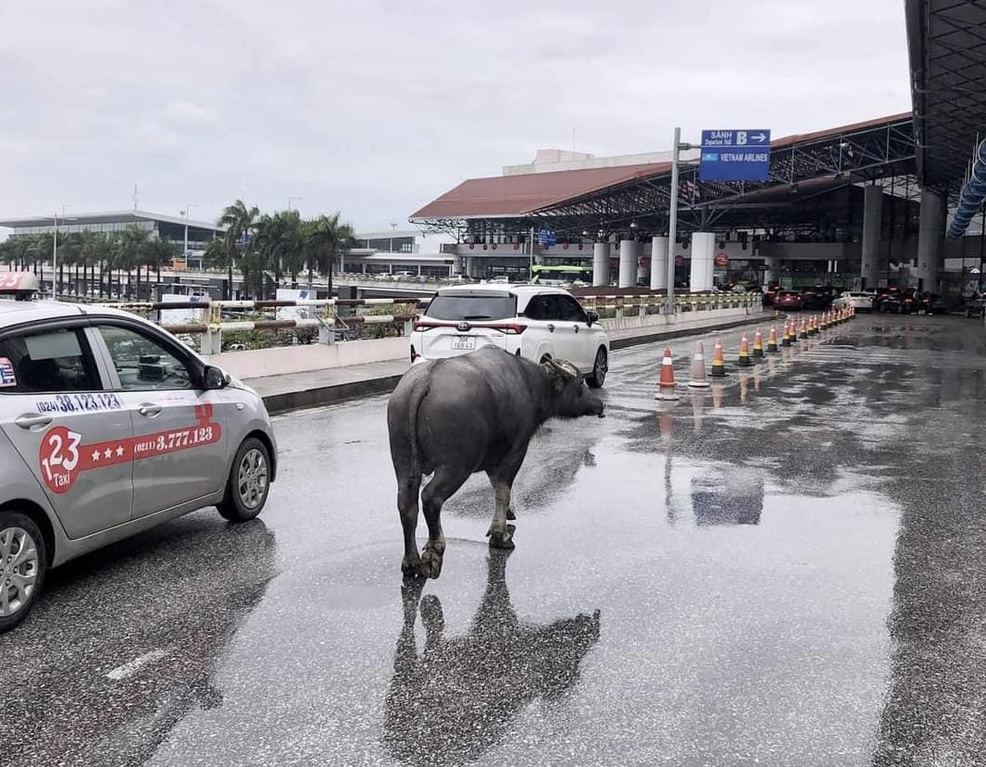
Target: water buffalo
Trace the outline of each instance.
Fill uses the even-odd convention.
[[[405,574],[439,578],[445,545],[440,519],[442,506],[474,472],[485,471],[494,489],[495,509],[488,535],[491,547],[512,549],[514,526],[509,524],[512,484],[526,456],[529,441],[540,425],[551,417],[573,418],[585,415],[603,415],[603,402],[586,387],[577,368],[567,362],[548,360],[540,365],[494,347],[486,347],[472,353],[415,365],[404,375],[389,400],[387,413],[391,455],[398,481],[398,504],[406,546],[401,568]],[[417,551],[415,538],[422,476],[435,474],[420,494],[430,536],[420,556]]]

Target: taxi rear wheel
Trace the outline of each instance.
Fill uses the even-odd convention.
[[[266,503],[270,486],[270,456],[268,448],[260,440],[250,437],[242,443],[236,454],[230,470],[225,497],[217,507],[223,518],[235,522],[249,521],[259,515]]]
[[[47,569],[47,554],[44,539],[38,527],[29,517],[14,511],[0,512],[0,634],[13,629],[26,618],[41,592]]]

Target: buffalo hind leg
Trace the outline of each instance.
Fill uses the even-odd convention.
[[[423,511],[429,531],[429,536],[420,556],[420,574],[426,577],[439,578],[442,567],[442,559],[445,549],[445,542],[440,519],[441,510],[444,502],[456,492],[468,478],[471,472],[467,469],[455,469],[448,467],[439,467],[431,480],[425,487],[421,495]]]
[[[417,549],[415,536],[419,511],[419,505],[420,475],[399,480],[398,501],[398,506],[404,537],[404,556],[402,562],[402,572],[406,575],[418,575],[421,570],[421,562]]]
[[[493,487],[495,504],[493,519],[487,534],[490,547],[509,550],[514,549],[513,536],[516,526],[507,524],[507,520],[515,518],[511,511],[511,484],[503,479],[498,477],[490,476],[490,480]]]

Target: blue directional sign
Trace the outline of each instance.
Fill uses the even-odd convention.
[[[763,129],[747,130],[703,130],[701,144],[700,181],[767,181],[769,177],[770,145],[770,130]]]

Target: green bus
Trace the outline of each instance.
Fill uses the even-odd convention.
[[[550,285],[592,285],[592,266],[569,264],[555,264],[551,265],[533,264],[531,283]]]

